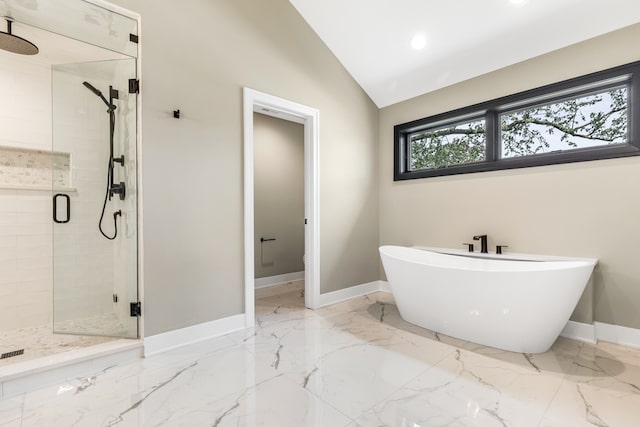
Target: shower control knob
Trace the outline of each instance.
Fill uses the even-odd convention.
[[[125,183],[123,182],[118,183],[120,184],[113,184],[109,190],[109,198],[113,197],[116,194],[120,195],[119,196],[120,200],[124,200],[125,199],[126,191]]]
[[[121,157],[113,158],[112,162],[113,161],[115,163],[120,163],[123,167],[124,165],[125,159],[124,155],[119,156]]]

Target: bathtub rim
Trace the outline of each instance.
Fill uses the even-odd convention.
[[[412,248],[446,254],[459,255],[466,255],[471,254],[483,258],[489,258],[494,259],[498,257],[502,257],[505,259],[516,260],[539,261],[551,261],[555,262],[570,261],[578,261],[591,262],[597,265],[598,261],[597,258],[565,256],[537,254],[531,254],[512,252],[503,252],[502,254],[498,254],[494,251],[492,251],[487,254],[483,254],[479,252],[470,252],[466,249],[457,249],[421,246],[410,246]]]
[[[379,247],[380,253],[407,262],[447,269],[452,269],[487,272],[543,271],[591,266],[594,270],[598,263],[598,259],[592,258],[545,255],[516,253],[497,254],[493,252],[486,254],[475,252],[471,253],[464,249],[440,248],[436,247],[416,246],[383,245]],[[407,250],[415,250],[429,252],[436,255],[435,259],[442,262],[426,262],[426,260],[407,259],[389,252],[393,250],[398,247],[400,251]]]

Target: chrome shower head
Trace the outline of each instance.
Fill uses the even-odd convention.
[[[12,20],[5,18],[7,22],[7,32],[0,32],[0,49],[8,51],[13,53],[25,55],[36,55],[39,51],[37,46],[27,40],[12,34]]]

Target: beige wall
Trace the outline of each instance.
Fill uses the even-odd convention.
[[[260,278],[289,273],[304,271],[303,255],[304,249],[304,125],[260,114],[254,112],[254,213],[255,277]],[[274,241],[261,242],[260,238],[274,238]]]
[[[118,4],[142,15],[142,44],[143,148],[142,152],[144,218],[145,332],[147,336],[241,313],[244,309],[243,236],[243,212],[242,87],[245,86],[320,109],[320,127],[321,293],[378,279],[377,108],[294,9],[287,0],[192,0],[178,4],[170,0],[115,0]],[[183,116],[179,121],[171,117],[171,111],[179,108]]]
[[[393,129],[394,125],[607,68],[639,60],[640,24],[470,80],[382,109],[380,115],[380,236],[381,244],[424,245],[460,248],[475,234],[488,233],[491,250],[497,244],[509,245],[508,251],[560,255],[597,257],[600,261],[593,280],[594,288],[587,291],[572,319],[588,322],[593,318],[598,321],[640,329],[640,265],[637,254],[640,231],[637,220],[640,216],[640,157],[433,178],[401,182],[393,182]]]

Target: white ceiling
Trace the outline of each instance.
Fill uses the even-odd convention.
[[[289,0],[372,99],[380,108],[519,62],[640,21],[640,0],[520,0],[522,4],[516,5],[508,0]],[[426,36],[426,46],[419,51],[411,48],[411,39],[418,34]]]

